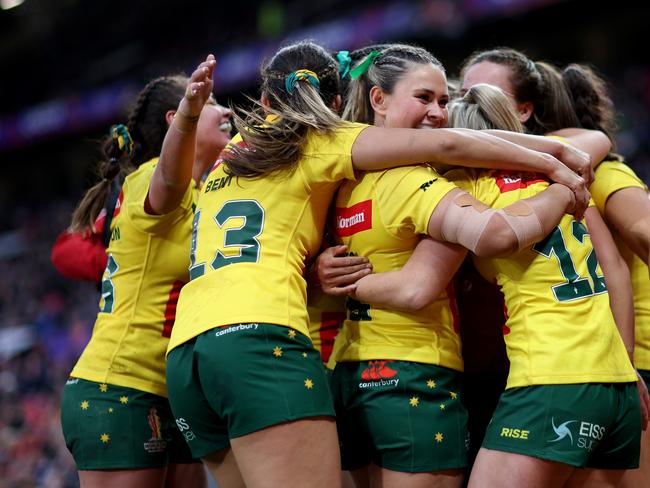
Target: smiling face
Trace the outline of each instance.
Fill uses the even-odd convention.
[[[412,63],[410,68],[395,84],[393,91],[389,95],[376,86],[371,91],[371,100],[375,113],[375,124],[386,127],[401,128],[440,128],[446,126],[448,118],[447,105],[449,98],[446,76],[440,68],[432,64],[420,64]]]
[[[196,156],[204,165],[211,164],[217,159],[221,151],[230,140],[232,127],[230,120],[232,115],[230,110],[226,107],[219,105],[213,97],[210,97],[201,112],[197,127],[197,141],[196,145],[197,151]]]

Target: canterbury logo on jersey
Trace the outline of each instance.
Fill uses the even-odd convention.
[[[368,230],[372,228],[372,200],[367,200],[358,203],[350,207],[344,208],[336,207],[336,221],[337,235],[341,237],[350,236],[362,231]]]
[[[524,188],[536,183],[548,182],[542,175],[535,173],[519,172],[515,172],[496,170],[498,171],[493,172],[492,177],[496,179],[496,184],[500,190],[501,193],[504,193]]]

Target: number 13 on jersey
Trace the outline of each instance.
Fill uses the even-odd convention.
[[[217,212],[213,215],[210,223],[203,223],[203,225],[214,225],[213,229],[202,227],[202,233],[201,248],[214,249],[214,253],[210,252],[211,260],[197,263],[197,249],[199,237],[199,226],[203,211],[199,208],[195,213],[192,225],[191,245],[189,274],[191,280],[203,276],[208,265],[215,270],[227,265],[244,262],[253,263],[259,261],[260,253],[260,245],[258,238],[262,233],[264,228],[265,214],[264,210],[256,200],[231,200],[225,202]],[[216,243],[203,239],[212,235],[219,236]]]

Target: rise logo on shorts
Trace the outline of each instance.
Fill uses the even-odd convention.
[[[606,433],[606,428],[597,424],[585,421],[574,420],[568,420],[557,425],[553,416],[551,420],[552,427],[556,437],[547,441],[548,443],[564,442],[576,447],[591,451],[595,448]]]
[[[385,364],[393,361],[379,360],[376,361],[369,361],[367,367],[361,372],[361,379],[365,381],[359,383],[359,388],[365,388],[381,386],[397,386],[399,382],[399,378],[394,377],[398,375],[398,371]]]
[[[155,453],[162,452],[166,449],[167,441],[162,437],[161,428],[161,422],[155,407],[152,407],[149,411],[147,419],[152,432],[152,436],[148,441],[144,443],[144,450],[149,453]]]
[[[510,438],[527,440],[529,435],[530,431],[525,429],[506,427],[502,427],[499,435],[502,437],[506,437]]]

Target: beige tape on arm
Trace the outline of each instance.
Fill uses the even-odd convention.
[[[494,214],[494,210],[481,204],[473,198],[468,193],[463,193],[454,199],[448,206],[441,225],[441,236],[448,242],[460,244],[474,253],[478,243],[483,234],[486,227]]]
[[[533,208],[524,201],[518,201],[503,209],[498,209],[497,213],[501,215],[512,229],[517,237],[518,245],[519,250],[538,241],[544,237],[543,227],[538,217]]]
[[[499,214],[513,231],[517,239],[519,250],[543,237],[542,225],[534,211],[529,205],[522,201],[517,202],[506,209],[495,209],[482,205],[469,195],[464,193],[455,198],[448,207],[441,225],[441,235],[446,241],[460,244],[471,251],[476,252],[477,245],[485,233],[488,225],[495,215]]]

